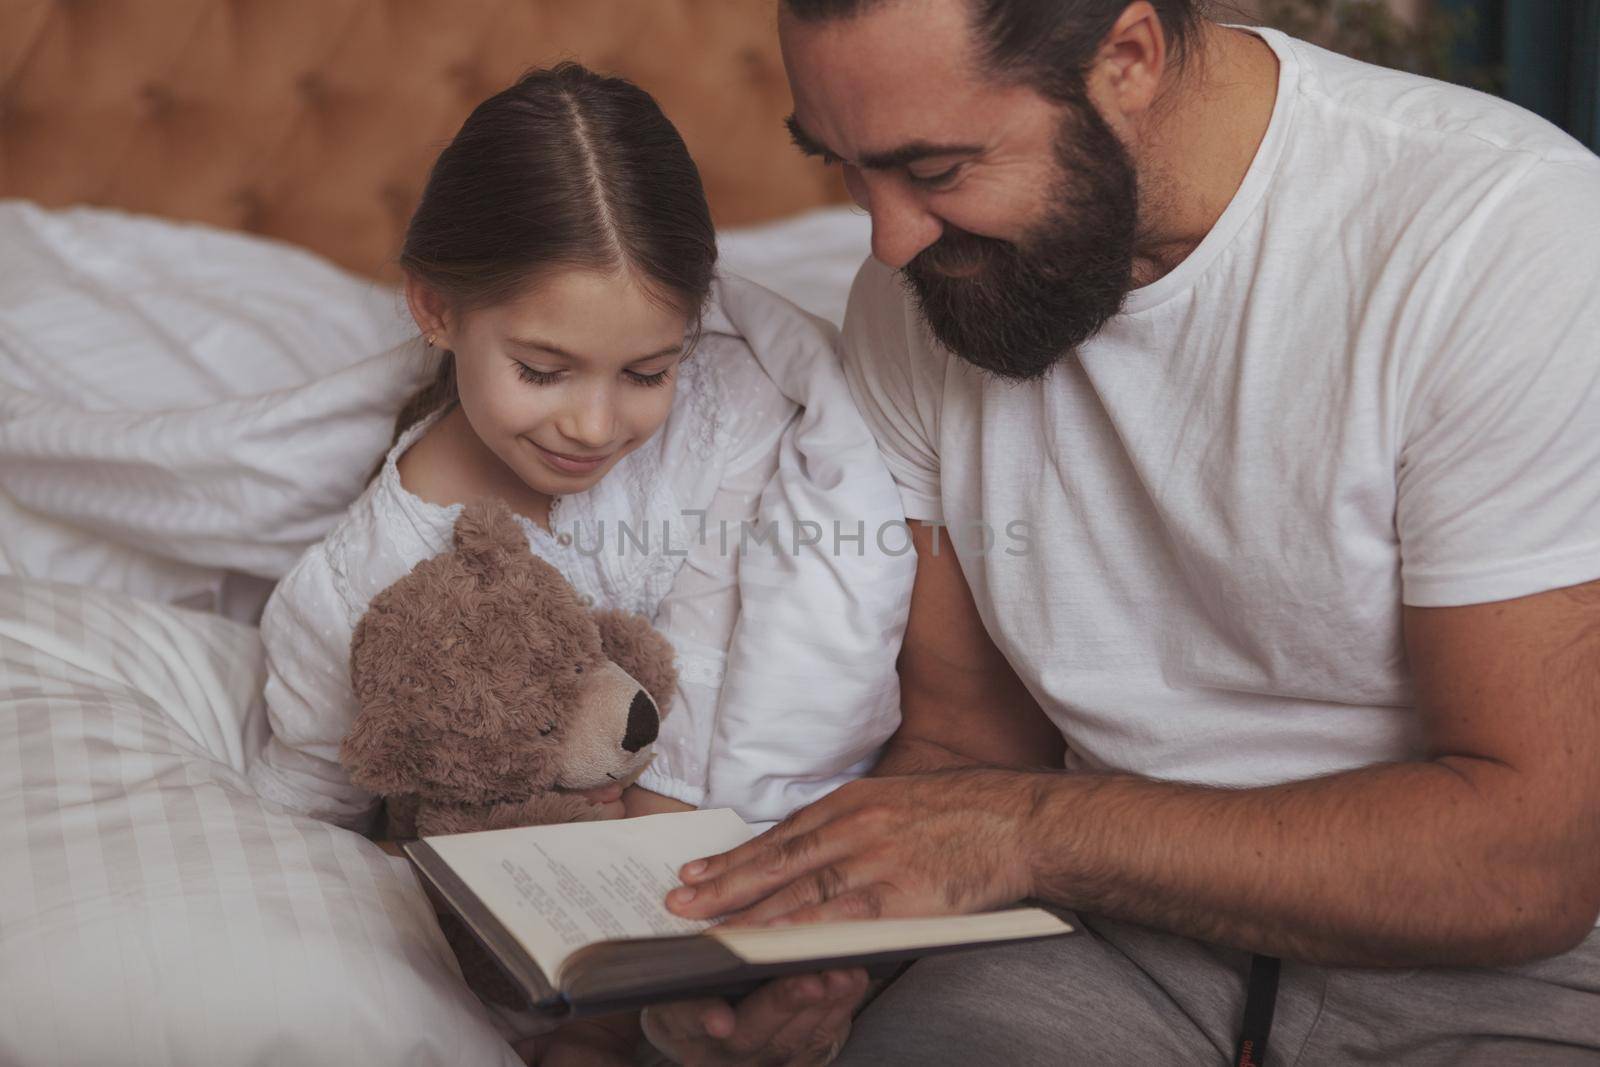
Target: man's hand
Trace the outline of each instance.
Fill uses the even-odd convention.
[[[720,1000],[703,1000],[649,1007],[641,1016],[645,1035],[660,1052],[686,1067],[821,1067],[834,1059],[848,1037],[852,1015],[868,989],[865,971],[853,969],[779,979],[765,984],[733,1007]]]
[[[668,909],[694,919],[730,916],[729,924],[792,923],[965,913],[1010,903],[1030,894],[1032,887],[1024,840],[1033,805],[1032,775],[1011,771],[981,769],[851,782],[735,850],[686,865],[679,874],[686,886],[667,895]]]

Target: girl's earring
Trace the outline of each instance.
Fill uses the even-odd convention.
[[[431,349],[435,344],[436,335],[431,333],[427,335],[425,340],[427,347]]]

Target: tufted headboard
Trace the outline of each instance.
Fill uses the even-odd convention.
[[[52,206],[86,202],[246,230],[302,244],[365,274],[390,275],[401,231],[434,156],[473,105],[529,68],[568,58],[633,79],[653,93],[682,132],[701,169],[718,224],[752,223],[842,198],[832,177],[791,150],[781,120],[791,106],[774,33],[774,0],[0,0],[0,197],[25,197]]]

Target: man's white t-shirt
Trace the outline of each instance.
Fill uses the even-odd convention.
[[[907,517],[945,522],[988,632],[1069,743],[1073,764],[1225,786],[1266,784],[1419,755],[1420,736],[1402,638],[1401,608],[1499,601],[1600,578],[1600,160],[1543,120],[1482,94],[1355,62],[1271,31],[1260,31],[1281,63],[1271,124],[1239,191],[1207,237],[1175,271],[1130,294],[1121,314],[1040,383],[1012,384],[983,375],[936,344],[892,270],[868,262],[854,285],[843,339],[852,389],[899,484]]]

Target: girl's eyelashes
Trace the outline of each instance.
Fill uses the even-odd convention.
[[[518,374],[525,382],[535,385],[555,385],[561,380],[564,372],[558,371],[542,371],[531,367],[519,360],[514,360]],[[671,379],[672,367],[652,374],[642,374],[632,371],[624,371],[625,376],[634,383],[646,387],[657,387],[665,384]]]
[[[627,376],[637,384],[647,387],[656,387],[664,385],[671,379],[671,368],[667,368],[653,374],[646,375],[631,371],[625,372]]]
[[[558,382],[561,376],[560,372],[549,372],[537,370],[519,361],[514,361],[520,377],[528,383],[538,385],[552,385]]]

